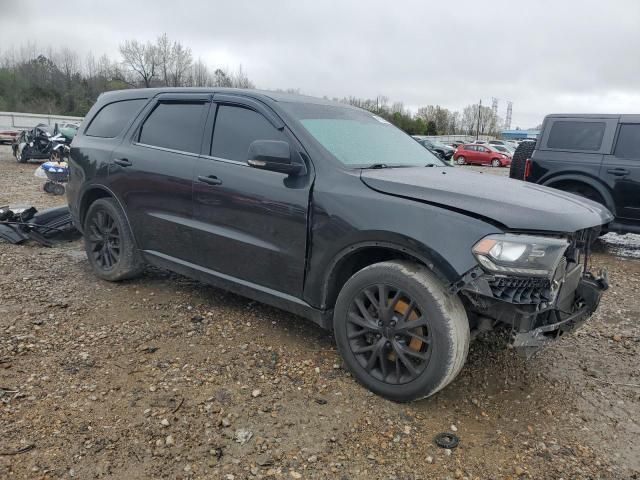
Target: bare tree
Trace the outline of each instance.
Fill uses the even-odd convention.
[[[232,77],[232,86],[236,88],[243,88],[248,89],[255,88],[255,86],[249,79],[247,75],[244,71],[241,64],[236,73]]]
[[[169,67],[171,85],[175,87],[183,86],[185,82],[186,76],[190,69],[192,64],[192,53],[190,48],[184,46],[178,42],[174,42],[171,49],[172,55],[172,61]]]
[[[150,87],[152,81],[156,76],[157,72],[158,58],[157,47],[149,42],[143,44],[135,40],[126,40],[120,47],[120,52],[123,58],[123,64],[130,70],[139,76],[145,87]]]
[[[193,64],[192,80],[193,78],[192,85],[198,87],[203,87],[207,86],[210,82],[207,66],[203,63],[201,59],[199,59]]]
[[[232,81],[230,77],[223,69],[217,68],[214,73],[213,86],[218,87],[232,87]]]

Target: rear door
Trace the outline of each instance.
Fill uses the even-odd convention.
[[[475,146],[473,145],[468,145],[464,147],[463,155],[466,159],[466,163],[477,163],[477,159],[478,153]]]
[[[207,122],[203,155],[198,161],[193,176],[194,220],[194,246],[199,256],[199,264],[219,274],[298,297],[302,294],[306,261],[307,219],[309,199],[313,176],[310,164],[306,176],[290,177],[284,174],[252,168],[246,163],[249,146],[254,140],[276,140],[287,141],[300,162],[302,147],[275,114],[260,102],[240,96],[215,94],[211,113]]]
[[[190,221],[192,213],[192,176],[201,145],[205,121],[210,102],[210,94],[161,94],[147,106],[140,119],[119,147],[114,150],[110,167],[109,182],[116,194],[125,206],[138,247],[145,251],[174,259],[192,260],[193,256]]]
[[[634,115],[627,115],[621,117],[621,122],[618,128],[615,144],[612,154],[605,155],[602,165],[601,178],[605,180],[613,195],[618,217],[636,220],[640,220],[640,116]]]

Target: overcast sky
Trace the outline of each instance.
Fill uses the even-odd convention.
[[[0,50],[31,41],[43,48],[69,46],[83,54],[90,50],[97,56],[105,53],[117,59],[119,44],[126,39],[153,40],[163,32],[193,49],[194,58],[200,57],[212,68],[220,66],[236,69],[240,63],[254,83],[262,89],[297,88],[304,94],[329,97],[386,95],[392,101],[400,101],[413,110],[423,105],[436,104],[455,110],[480,100],[489,105],[492,97],[500,98],[499,114],[504,117],[507,99],[513,101],[513,126],[532,127],[540,123],[545,114],[555,112],[640,113],[640,0],[549,0],[522,2],[502,0],[393,1],[261,0],[198,1],[66,0],[62,2],[0,0]]]

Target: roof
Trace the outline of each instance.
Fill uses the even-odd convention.
[[[302,103],[324,105],[330,105],[356,108],[349,105],[333,101],[310,96],[290,93],[264,90],[231,88],[175,87],[163,87],[159,88],[149,88],[118,90],[106,92],[101,95],[101,100],[107,100],[138,98],[150,98],[162,93],[212,93],[241,94],[250,97],[261,99],[267,98],[273,101],[280,102]]]
[[[502,130],[501,133],[502,134],[520,135],[522,134],[526,135],[529,134],[536,135],[540,133],[540,130],[536,130],[530,129],[532,130]]]

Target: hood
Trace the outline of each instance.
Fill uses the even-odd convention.
[[[473,216],[486,218],[498,223],[511,230],[527,230],[571,233],[580,230],[606,224],[613,220],[612,214],[604,207],[599,204],[577,196],[554,189],[494,175],[467,171],[461,168],[431,167],[413,167],[411,168],[392,168],[362,171],[361,180],[369,187],[380,192],[426,202]]]

